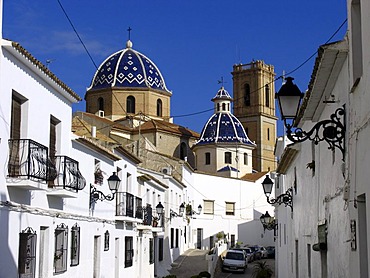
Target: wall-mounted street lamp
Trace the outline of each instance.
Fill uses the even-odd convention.
[[[290,77],[286,77],[286,82],[280,89],[276,96],[278,100],[282,121],[283,119],[286,130],[287,138],[295,143],[299,143],[308,140],[312,141],[316,144],[322,141],[326,141],[329,145],[329,149],[333,151],[336,146],[342,153],[342,158],[344,161],[345,151],[345,108],[344,106],[337,109],[330,117],[330,119],[324,120],[316,123],[310,131],[305,131],[300,128],[296,128],[293,130],[294,121],[296,120],[300,104],[304,94],[299,89],[293,82],[294,78]]]
[[[275,218],[269,215],[268,211],[266,211],[266,213],[261,215],[260,220],[263,226],[264,230],[276,230],[277,224]]]
[[[94,185],[90,185],[90,208],[92,204],[97,202],[98,200],[102,201],[104,200],[111,201],[113,200],[118,189],[121,181],[119,177],[117,176],[115,172],[113,172],[113,173],[108,179],[108,186],[112,193],[112,195],[106,195],[102,192],[96,189]]]
[[[285,204],[285,206],[290,206],[293,211],[292,200],[292,188],[289,188],[285,193],[278,196],[274,199],[271,199],[269,198],[271,194],[273,186],[273,182],[267,174],[262,184],[265,196],[267,197],[267,202],[270,204],[275,204],[277,203],[278,205]]]
[[[185,211],[186,215],[191,216],[195,214],[197,215],[201,214],[202,208],[202,207],[203,206],[199,205],[198,204],[197,211],[195,211],[192,209],[192,205],[190,204],[186,204],[185,206],[184,202],[180,207],[180,210],[182,206],[184,210],[185,208]]]
[[[179,208],[179,213],[176,212],[171,209],[170,210],[170,220],[175,217],[182,217],[185,209],[185,207],[184,203],[182,203]]]

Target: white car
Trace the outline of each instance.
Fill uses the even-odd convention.
[[[225,270],[232,271],[240,271],[244,273],[246,268],[247,268],[247,259],[244,251],[238,250],[228,250],[226,254],[223,258],[222,269],[222,271],[227,271]]]

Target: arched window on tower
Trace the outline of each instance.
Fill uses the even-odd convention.
[[[129,113],[135,113],[135,98],[132,96],[128,96],[126,102],[126,112]]]
[[[269,86],[267,83],[265,86],[265,103],[266,107],[270,107],[270,91]]]
[[[101,97],[99,97],[98,100],[98,110],[104,111],[104,99]]]
[[[187,147],[186,143],[182,142],[180,145],[180,159],[185,160],[185,159],[187,156]]]
[[[217,103],[217,112],[221,111],[220,110],[220,103]]]
[[[224,103],[222,103],[222,110],[225,111],[226,109],[226,104]]]
[[[162,117],[162,101],[163,100],[159,99],[157,101],[157,116]]]
[[[244,85],[244,103],[246,106],[250,106],[250,86],[248,83]]]

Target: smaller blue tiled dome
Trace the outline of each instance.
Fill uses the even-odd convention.
[[[220,143],[239,143],[249,145],[254,147],[255,145],[248,137],[242,125],[238,119],[230,112],[230,105],[232,98],[228,92],[222,86],[212,100],[212,101],[216,103],[215,109],[215,113],[211,116],[203,128],[200,138],[195,145],[201,146],[200,145]]]
[[[248,137],[245,132],[244,128],[240,122],[233,114],[229,113],[217,113],[212,115],[203,128],[200,138],[197,142],[196,145],[212,144],[217,143],[240,143],[255,146],[255,145]]]
[[[128,41],[125,49],[119,51],[111,55],[100,65],[93,78],[90,86],[87,90],[102,89],[111,87],[146,88],[151,88],[171,93],[166,87],[164,79],[157,66],[147,57],[139,52],[132,49],[132,42]]]

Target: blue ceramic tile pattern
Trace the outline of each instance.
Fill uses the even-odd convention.
[[[244,129],[242,125],[239,121],[233,114],[229,113],[217,113],[212,115],[203,128],[200,139],[195,143],[198,145],[210,144],[215,143],[241,143],[250,145],[254,146],[255,144],[250,141],[246,134]]]
[[[169,91],[166,87],[163,77],[155,64],[148,58],[144,55],[130,48],[126,48],[110,56],[101,64],[92,81],[90,89],[99,89],[113,87],[120,87],[141,88],[146,87],[169,92]]]

